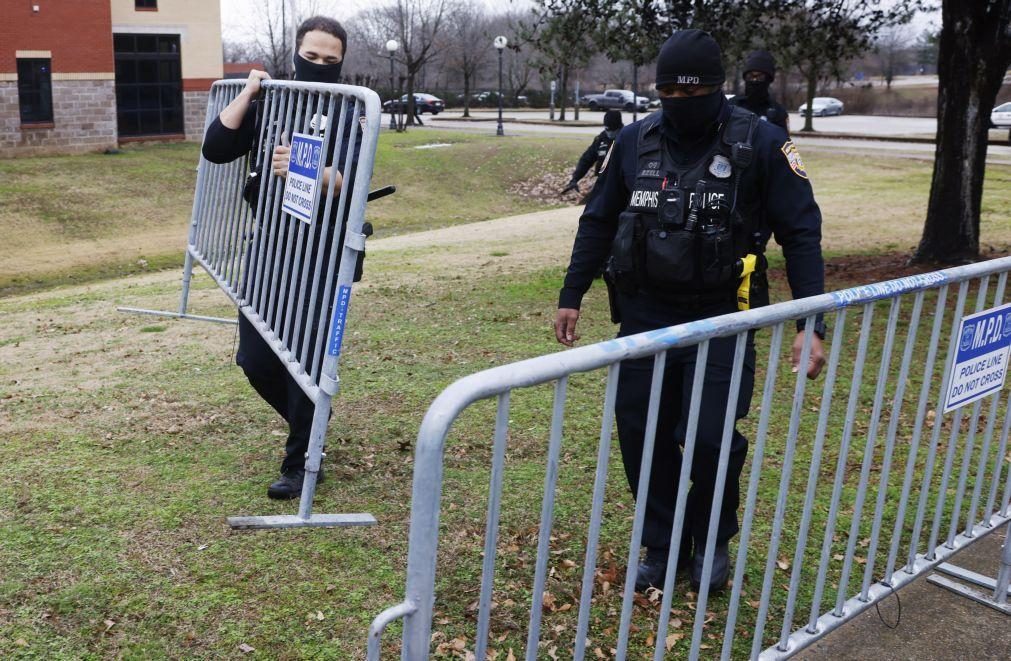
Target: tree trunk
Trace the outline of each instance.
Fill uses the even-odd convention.
[[[816,93],[818,74],[817,68],[813,63],[807,74],[806,108],[803,131],[808,132],[814,131],[813,124],[813,103]]]
[[[914,262],[956,263],[974,260],[979,256],[980,214],[986,159],[989,118],[1005,72],[1011,60],[1011,41],[1006,38],[1010,0],[987,3],[969,3],[958,0],[943,0],[938,64],[939,85],[935,161],[927,213],[922,237],[913,258]]]
[[[470,74],[465,66],[463,69],[464,95],[464,106],[463,117],[470,118]]]
[[[405,124],[409,126],[415,126],[415,117],[414,112],[415,108],[414,97],[415,73],[408,68],[407,85],[407,100]]]

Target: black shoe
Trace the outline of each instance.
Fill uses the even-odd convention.
[[[715,545],[709,587],[709,595],[723,590],[726,586],[729,576],[729,556],[728,543]],[[690,581],[692,589],[696,592],[700,591],[705,553],[705,549],[699,546],[696,550],[691,564]]]
[[[645,556],[638,566],[635,584],[635,590],[644,594],[650,587],[662,590],[666,576],[669,548],[647,548]],[[688,567],[690,559],[686,553],[679,553],[677,572],[681,572]]]
[[[285,473],[276,481],[269,486],[267,490],[268,497],[272,499],[294,499],[300,497],[303,485],[304,477],[305,473],[304,469],[291,469]]]

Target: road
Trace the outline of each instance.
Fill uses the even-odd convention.
[[[806,136],[795,133],[793,137],[798,146],[820,151],[829,149],[835,153],[858,155],[872,153],[933,161],[935,148],[931,143],[901,142],[867,139],[863,136],[914,137],[933,137],[936,130],[936,119],[924,118],[843,115],[834,117],[814,118],[814,124],[817,132],[854,135],[853,139]],[[599,132],[602,113],[593,113],[583,109],[580,114],[580,124],[571,123],[540,124],[509,121],[514,119],[548,121],[548,112],[535,110],[527,111],[510,110],[504,113],[504,127],[506,135],[592,136]],[[461,120],[459,111],[447,111],[435,118],[423,116],[427,127],[494,133],[496,129],[496,112],[482,109],[471,111],[473,118],[488,121],[473,121]],[[987,164],[1011,165],[1011,145],[990,145],[987,154]],[[793,113],[789,122],[792,127],[802,127],[802,117]],[[991,138],[1003,139],[1007,137],[1007,131],[991,131]],[[625,113],[624,119],[627,124],[632,121],[631,113]],[[584,120],[593,120],[593,125]]]
[[[836,133],[856,133],[867,135],[934,137],[936,130],[936,118],[867,116],[845,115],[825,117],[814,117],[815,130]],[[504,117],[525,120],[549,120],[549,112],[542,110],[520,110],[510,109],[503,112]],[[603,112],[592,112],[583,108],[580,113],[580,120],[598,125],[602,123]],[[496,119],[497,111],[484,109],[470,111],[473,117],[491,120]],[[446,120],[460,118],[462,111],[450,110],[440,114],[434,123],[441,124]],[[790,126],[796,129],[803,126],[803,118],[797,113],[790,113]],[[632,122],[632,113],[626,112],[622,116],[625,123]],[[568,108],[565,116],[571,120],[573,116],[572,109]],[[637,117],[642,118],[643,113],[639,113]]]

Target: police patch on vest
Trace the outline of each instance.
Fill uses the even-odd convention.
[[[791,169],[798,176],[807,180],[808,178],[802,159],[795,145],[792,141],[788,140],[783,145],[781,149]]]
[[[730,177],[732,170],[731,162],[724,156],[718,154],[714,156],[708,168],[709,172],[714,176],[721,179]]]

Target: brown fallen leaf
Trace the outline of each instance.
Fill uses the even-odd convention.
[[[665,641],[665,645],[666,651],[670,651],[677,642],[683,638],[685,634],[681,633],[671,633],[666,637]]]
[[[104,632],[107,633],[115,626],[116,622],[110,619],[106,619],[104,622],[106,628],[105,628]]]
[[[777,565],[781,570],[786,571],[790,569],[790,563],[788,559],[785,558],[781,558],[777,561]]]
[[[517,661],[514,653],[513,648],[509,648],[508,655],[507,653],[506,661]]]
[[[248,654],[256,651],[255,648],[245,643],[243,643],[238,646],[238,649],[244,654]]]

